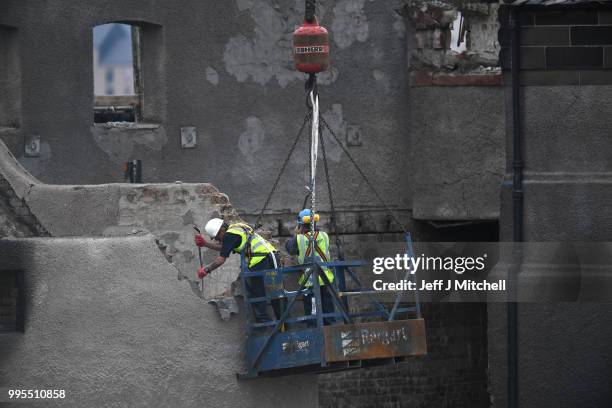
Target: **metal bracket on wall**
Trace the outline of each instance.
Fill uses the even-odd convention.
[[[189,149],[197,147],[197,132],[195,127],[181,127],[181,147],[184,149]]]
[[[355,125],[348,125],[347,128],[347,145],[350,146],[361,146],[362,144],[362,137],[361,126]]]
[[[38,135],[33,135],[27,140],[26,140],[24,152],[25,157],[39,157],[40,155],[40,136]]]

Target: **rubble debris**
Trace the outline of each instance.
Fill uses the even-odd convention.
[[[412,28],[410,60],[410,72],[428,72],[436,74],[489,75],[501,75],[498,60],[498,56],[500,48],[496,34],[499,29],[499,23],[497,19],[498,4],[486,4],[474,1],[446,1],[406,0],[398,12],[408,19]],[[453,50],[451,46],[451,29],[461,18],[464,28],[466,50],[459,52]]]
[[[208,303],[214,305],[219,313],[222,320],[225,321],[229,321],[232,314],[238,314],[239,310],[238,304],[234,296],[224,296],[222,297],[214,298],[208,301]]]

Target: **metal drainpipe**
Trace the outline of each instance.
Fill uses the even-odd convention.
[[[521,127],[520,74],[520,12],[517,7],[513,7],[510,16],[510,23],[512,31],[511,50],[512,102],[513,118],[513,184],[512,189],[513,211],[513,242],[519,242],[523,241],[523,166],[521,148]],[[518,408],[519,404],[518,398],[519,394],[519,362],[518,357],[519,353],[518,338],[518,307],[517,298],[507,304],[507,357],[508,361],[507,384],[507,402],[509,408]],[[514,253],[515,257],[514,262],[517,266],[514,271],[515,275],[513,279],[515,283],[518,279],[518,273],[520,269],[522,255],[520,247]]]

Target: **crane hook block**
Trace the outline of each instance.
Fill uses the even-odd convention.
[[[327,30],[318,24],[315,17],[312,22],[305,20],[303,24],[294,31],[293,36],[293,51],[295,67],[299,71],[306,73],[313,74],[325,71],[329,66],[330,61],[329,52],[329,35]]]

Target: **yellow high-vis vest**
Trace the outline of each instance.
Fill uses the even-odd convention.
[[[314,248],[314,257],[323,262],[329,262],[330,258],[329,245],[329,237],[327,233],[323,231],[314,231],[314,238],[315,243]],[[296,236],[298,248],[298,262],[303,264],[306,257],[311,256],[312,246],[309,246],[310,236],[310,232],[303,234],[299,234]],[[334,280],[334,273],[329,267],[322,267],[323,271],[331,284]],[[313,278],[311,274],[305,286],[310,287],[312,286]],[[305,274],[302,274],[298,281],[300,285],[303,284],[305,278]],[[319,275],[319,285],[322,286],[326,283],[324,281]]]
[[[276,252],[276,248],[258,234],[254,232],[253,228],[246,224],[240,223],[234,223],[229,226],[226,232],[238,235],[242,238],[239,247],[233,249],[234,252],[241,254],[245,251],[245,256],[248,263],[248,267],[251,268],[260,262],[269,254]],[[249,246],[246,245],[250,238]]]

